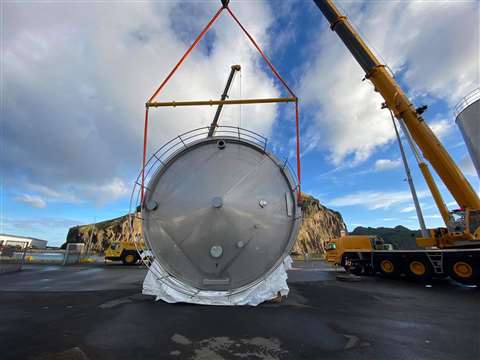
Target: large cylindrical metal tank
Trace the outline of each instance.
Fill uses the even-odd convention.
[[[456,107],[456,122],[461,132],[478,175],[480,178],[480,89],[477,89],[466,96]]]
[[[182,283],[203,291],[236,291],[256,284],[277,268],[289,252],[297,236],[301,216],[297,202],[295,181],[285,164],[267,151],[261,144],[235,136],[216,136],[190,142],[182,141],[181,146],[165,159],[160,160],[161,164],[148,181],[142,212],[143,236],[154,256],[163,269]]]

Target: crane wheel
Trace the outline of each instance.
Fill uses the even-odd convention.
[[[140,258],[137,252],[135,251],[126,251],[122,254],[121,259],[123,264],[126,265],[134,265],[138,262]]]
[[[344,266],[346,272],[355,275],[359,276],[363,274],[364,270],[362,266],[360,265],[356,265],[354,266]]]
[[[462,284],[469,285],[480,285],[480,264],[476,264],[473,260],[469,259],[456,259],[449,262],[448,267],[448,272],[451,278],[456,281]]]
[[[358,255],[349,253],[343,256],[342,263],[346,272],[357,276],[362,275],[364,271],[364,267],[362,263],[361,263]]]
[[[404,271],[408,278],[415,281],[424,282],[430,280],[433,276],[433,270],[431,265],[427,259],[422,257],[412,257],[406,261],[406,265]]]
[[[394,278],[400,275],[400,268],[397,261],[395,259],[388,257],[390,258],[382,258],[377,261],[377,268],[380,273],[385,277]]]

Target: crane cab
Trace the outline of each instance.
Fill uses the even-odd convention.
[[[384,240],[378,236],[356,235],[346,235],[335,239],[333,239],[326,244],[326,260],[331,263],[344,266],[349,264],[353,259],[358,260],[370,261],[372,251],[377,250],[393,250],[392,244],[385,244]]]
[[[104,254],[105,260],[116,261],[121,261],[125,265],[133,265],[137,264],[140,260],[140,256],[137,250],[144,251],[144,244],[145,243],[141,242],[136,246],[135,242],[131,241],[121,241],[117,242],[112,242],[105,251]]]

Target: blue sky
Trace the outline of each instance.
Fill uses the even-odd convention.
[[[134,179],[139,170],[144,102],[179,58],[218,6],[219,1],[203,2],[137,2],[117,3],[27,2],[2,2],[2,98],[1,215],[0,232],[33,236],[49,240],[51,244],[61,245],[70,226],[112,218],[126,213]],[[363,72],[311,1],[231,1],[231,8],[260,43],[277,68],[301,99],[302,181],[303,190],[319,198],[323,204],[341,212],[350,231],[357,226],[418,226],[390,119],[386,110],[380,110],[381,99],[368,82],[362,82]],[[453,106],[467,93],[479,86],[479,3],[475,1],[448,2],[398,1],[340,1],[338,3],[382,60],[387,63],[416,105],[429,104],[425,117],[477,191],[480,187],[461,136],[454,122]],[[222,90],[231,64],[242,64],[242,75],[235,79],[230,97],[279,96],[285,92],[232,21],[224,14],[161,97],[170,100],[217,98]],[[293,156],[294,121],[292,105],[234,106],[224,111],[221,123],[241,126],[260,132],[269,138],[271,150],[281,157]],[[166,110],[152,114],[150,152],[180,132],[209,124],[214,108]],[[412,157],[407,151],[428,227],[441,226],[441,220]],[[456,207],[444,186],[438,182],[449,208]]]

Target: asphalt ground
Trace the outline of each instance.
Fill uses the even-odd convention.
[[[323,262],[311,262],[307,264],[297,263],[289,273],[290,295],[281,303],[263,304],[257,307],[220,307],[185,304],[168,304],[140,294],[145,271],[142,267],[125,267],[116,265],[48,266],[44,265],[26,266],[22,272],[0,275],[0,359],[195,359],[405,359],[480,359],[480,289],[458,285],[446,279],[437,281],[427,285],[365,276],[358,282],[337,281],[335,272]]]

